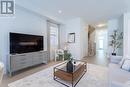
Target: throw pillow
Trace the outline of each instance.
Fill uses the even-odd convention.
[[[120,62],[119,63],[119,64],[121,68],[123,64],[125,59],[127,58],[122,58]]]
[[[130,59],[125,59],[121,67],[123,70],[130,71]]]

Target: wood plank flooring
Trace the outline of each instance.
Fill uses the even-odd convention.
[[[28,69],[20,73],[15,75],[16,76],[10,77],[9,77],[6,75],[5,74],[2,82],[2,83],[0,87],[8,87],[8,84],[15,81],[23,78],[32,74],[40,71],[54,65],[60,63],[61,61],[57,62],[49,62],[48,64],[44,65],[42,65]],[[83,60],[87,61],[89,63],[95,64],[103,66],[106,66],[107,68],[108,64],[108,58],[107,58],[105,53],[103,51],[99,51],[96,53],[98,54],[92,57],[85,57]]]

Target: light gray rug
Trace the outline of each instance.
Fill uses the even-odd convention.
[[[9,84],[7,85],[10,87],[65,87],[65,86],[53,80],[53,67],[55,66],[51,67],[36,73],[22,79],[16,81]],[[88,64],[88,70],[81,80],[79,82],[76,87],[108,87],[108,69],[105,67],[100,66],[91,64]]]

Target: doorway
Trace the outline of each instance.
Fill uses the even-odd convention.
[[[88,38],[89,36],[88,40],[89,38],[88,42],[89,40],[88,47],[88,57],[87,57],[83,59],[89,63],[100,65],[104,66],[108,66],[108,63],[109,61],[107,57],[108,42],[108,40],[107,27],[97,28],[91,26],[89,27],[88,36],[89,34]]]
[[[96,38],[95,36],[96,40],[96,51],[101,51],[102,50],[106,56],[107,53],[107,48],[108,50],[107,46],[108,48],[107,44],[108,45],[107,37],[108,39],[107,34],[107,29],[105,28],[99,28],[101,29],[96,29]]]
[[[101,49],[103,49],[104,42],[103,44],[103,39],[100,39],[99,42],[99,49],[103,50]]]

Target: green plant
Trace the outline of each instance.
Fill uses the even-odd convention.
[[[71,56],[71,52],[70,54],[67,50],[65,51],[64,52],[64,59],[66,60],[70,60],[72,55]]]
[[[112,35],[110,35],[111,39],[110,44],[109,44],[112,48],[113,49],[112,53],[116,53],[116,50],[121,47],[122,43],[123,36],[123,32],[120,33],[116,30],[114,30]]]

